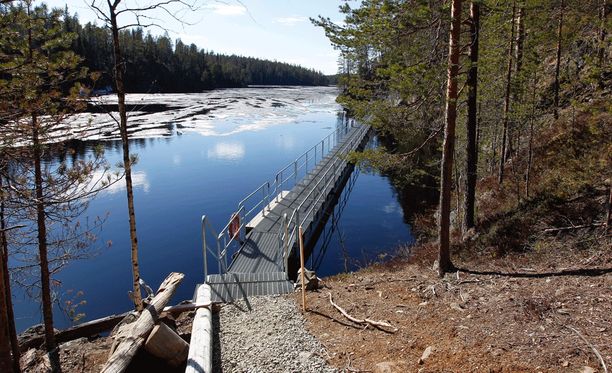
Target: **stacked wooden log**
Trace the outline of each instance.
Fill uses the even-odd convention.
[[[171,273],[163,282],[150,303],[133,322],[120,325],[114,334],[115,341],[109,359],[101,372],[108,373],[117,373],[125,371],[138,351],[143,346],[149,353],[166,361],[172,365],[177,366],[186,361],[190,345],[165,324],[159,322],[160,315],[171,298],[179,284],[185,276],[181,273]]]

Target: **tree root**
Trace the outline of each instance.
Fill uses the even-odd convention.
[[[396,333],[399,329],[388,323],[383,321],[377,321],[366,318],[362,319],[355,318],[349,314],[342,308],[333,302],[332,295],[331,293],[328,293],[330,303],[344,316],[351,321],[355,323],[368,326],[369,325],[388,333]]]

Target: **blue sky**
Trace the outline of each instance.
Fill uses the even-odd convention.
[[[175,39],[180,38],[185,44],[195,43],[198,47],[221,53],[251,56],[298,64],[303,66],[320,70],[327,74],[336,73],[338,53],[332,48],[322,29],[313,26],[307,18],[322,15],[339,22],[342,18],[338,11],[341,0],[235,0],[219,1],[198,1],[199,9],[195,12],[181,12],[181,16],[188,24],[181,24],[167,15],[156,13],[160,24],[167,28],[171,38]],[[94,14],[87,5],[93,0],[73,0],[67,1],[47,0],[43,2],[51,6],[63,7],[67,4],[71,13],[78,13],[80,21],[84,23],[97,20]],[[156,0],[122,0],[127,4],[139,4],[143,6]],[[151,32],[156,35],[163,31],[152,27]],[[107,0],[96,0],[104,6]],[[129,18],[125,17],[122,23],[130,22]]]

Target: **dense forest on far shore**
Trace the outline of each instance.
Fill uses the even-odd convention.
[[[235,55],[225,55],[201,49],[194,44],[186,45],[180,39],[173,42],[168,35],[156,36],[147,33],[141,28],[121,31],[120,37],[126,62],[125,85],[127,92],[137,93],[154,92],[196,92],[209,89],[245,87],[249,85],[304,85],[308,86],[329,85],[329,79],[321,72],[292,64]],[[101,89],[112,85],[113,78],[108,72],[113,71],[113,50],[110,30],[92,23],[80,24],[77,15],[70,15],[67,6],[64,12],[64,30],[77,35],[72,44],[72,50],[83,59],[83,64],[92,72],[104,72],[96,82],[95,88]]]

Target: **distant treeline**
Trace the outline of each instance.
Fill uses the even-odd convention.
[[[187,45],[178,39],[174,42],[167,36],[154,36],[140,29],[124,30],[120,35],[126,62],[125,86],[128,92],[196,92],[209,89],[243,87],[250,85],[329,85],[328,78],[320,72],[291,64],[240,56],[219,54],[198,48],[195,44]],[[72,44],[73,51],[83,57],[85,66],[92,72],[98,71],[102,73],[96,84],[97,89],[112,86],[112,73],[113,59],[111,35],[108,29],[89,23],[81,26],[76,15],[72,16],[65,10],[64,25],[66,31],[77,35]]]

